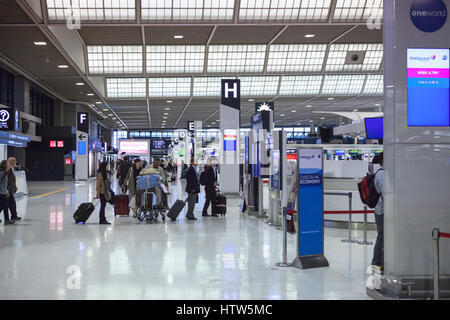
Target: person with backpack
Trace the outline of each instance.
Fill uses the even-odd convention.
[[[100,199],[101,207],[100,206],[99,219],[99,223],[102,224],[108,224],[106,225],[112,224],[106,220],[105,214],[105,210],[107,201],[106,196],[107,188],[108,180],[109,182],[107,171],[107,162],[105,161],[103,162],[102,162],[98,171],[97,181],[96,186],[96,191],[97,195],[96,198]]]
[[[377,237],[374,249],[374,253],[372,261],[372,266],[378,267],[382,273],[384,270],[384,171],[383,166],[384,164],[383,153],[378,154],[380,155],[375,156],[372,162],[374,164],[380,164],[381,168],[375,173],[374,182],[374,186],[379,195],[379,198],[374,209],[375,213],[375,220],[377,228]]]

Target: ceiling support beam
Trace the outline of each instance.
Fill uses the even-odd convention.
[[[270,48],[274,41],[278,40],[277,39],[288,27],[286,24],[271,40],[267,45],[266,48],[265,58],[264,62],[263,73],[266,74],[267,74],[267,69],[269,56],[270,52]]]
[[[190,104],[192,100],[192,98],[190,98],[188,102],[186,104],[182,111],[178,117],[175,123],[172,128],[175,129],[179,121]]]
[[[206,75],[207,75],[207,70],[209,51],[209,46],[212,39],[216,31],[217,27],[218,26],[214,26],[209,36],[205,47],[204,64],[204,69],[203,74]]]
[[[146,40],[145,29],[142,25],[141,27],[141,31],[143,50],[143,74],[144,76],[147,72],[147,67]],[[147,76],[145,81],[146,85],[146,106],[148,118],[149,126],[150,130],[152,127],[151,112],[149,94],[149,81]],[[138,2],[140,7],[141,2],[140,0]]]
[[[109,105],[106,101],[102,94],[98,91],[96,87],[84,73],[70,55],[54,36],[52,32],[48,29],[48,25],[42,25],[34,12],[24,0],[16,0],[16,2],[29,17],[39,29],[49,40],[52,44],[61,54],[68,62],[77,72],[80,76],[90,87],[95,94],[96,94],[106,107],[108,107],[117,119],[121,122],[124,127],[127,127],[125,123],[121,119]],[[82,103],[91,106],[86,101]],[[74,101],[70,103],[75,103]],[[112,120],[108,120],[112,122]]]
[[[234,10],[234,14],[233,19],[234,24],[238,24],[239,19],[240,7],[241,0],[235,0]]]

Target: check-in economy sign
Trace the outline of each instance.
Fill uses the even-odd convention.
[[[300,148],[298,151],[299,180],[298,191],[298,238],[299,257],[318,255],[323,255],[323,175],[323,169],[322,148],[316,148],[306,149]]]

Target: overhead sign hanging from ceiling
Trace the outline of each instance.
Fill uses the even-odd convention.
[[[87,133],[89,133],[89,113],[85,112],[78,112],[77,115],[77,130]]]
[[[221,104],[235,109],[240,110],[240,80],[236,79],[222,79],[221,82]]]
[[[447,9],[444,1],[440,0],[415,0],[412,5],[410,9],[410,17],[413,24],[420,30],[424,32],[433,32],[437,31],[442,28],[445,24],[447,19]]]
[[[263,111],[274,111],[274,102],[256,102],[255,105],[255,113]]]
[[[14,131],[15,129],[15,113],[14,109],[10,108],[0,108],[0,130],[5,131]]]

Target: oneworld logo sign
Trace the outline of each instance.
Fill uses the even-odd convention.
[[[415,0],[411,7],[410,11],[410,15],[412,23],[420,30],[424,32],[434,32],[442,28],[446,22],[447,18],[447,9],[445,3],[441,0]]]

